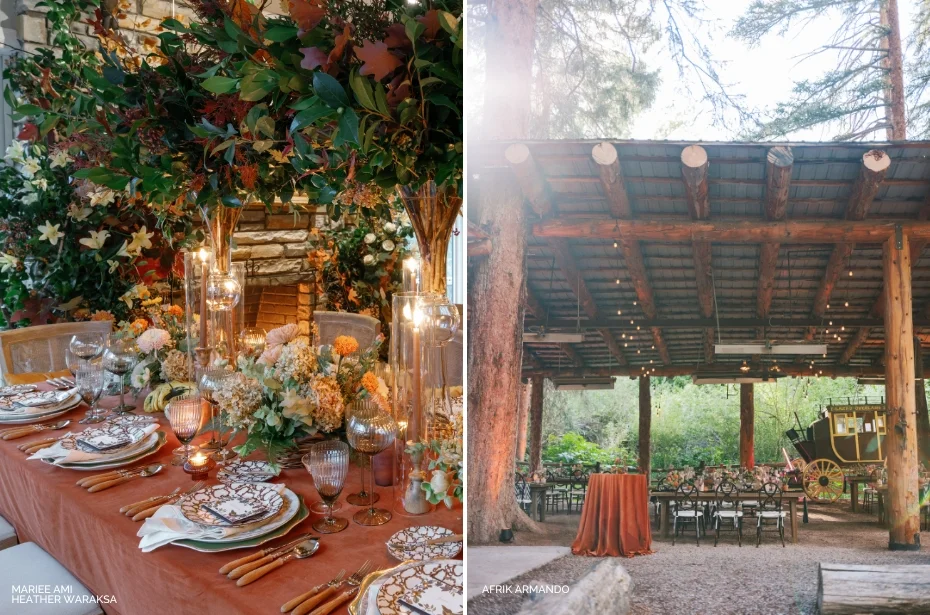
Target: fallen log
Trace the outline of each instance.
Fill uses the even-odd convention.
[[[887,614],[930,614],[930,565],[866,565],[844,564],[818,564],[818,610],[822,615]]]

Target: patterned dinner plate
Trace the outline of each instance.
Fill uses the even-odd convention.
[[[167,441],[165,433],[161,431],[156,431],[143,441],[139,449],[133,449],[126,457],[113,456],[100,461],[86,462],[61,462],[57,463],[43,458],[43,462],[59,467],[83,471],[96,471],[124,467],[132,464],[155,453],[163,447]]]
[[[33,384],[20,384],[16,385],[12,385],[0,387],[0,397],[8,397],[36,391],[39,388]]]
[[[453,558],[462,550],[462,542],[456,542],[431,545],[420,545],[432,539],[452,535],[454,531],[438,526],[416,526],[404,529],[396,533],[389,539],[387,544],[389,553],[395,558],[402,561],[412,560],[417,561],[422,561],[445,558]]]
[[[273,488],[265,485],[244,483],[231,483],[211,486],[196,492],[185,498],[180,504],[183,515],[192,522],[211,527],[226,527],[260,522],[271,517],[279,512],[284,504],[279,493]]]
[[[116,425],[144,427],[149,424],[158,423],[158,419],[155,416],[147,415],[123,414],[107,418],[107,423]]]
[[[228,463],[221,469],[217,472],[217,479],[225,483],[235,482],[246,483],[258,483],[267,482],[278,475],[272,470],[269,462],[257,460],[250,461],[236,460]]]
[[[132,450],[147,437],[144,429],[137,427],[129,427],[121,425],[105,424],[99,427],[89,428],[61,441],[61,447],[67,450],[75,450],[102,455],[118,455]]]
[[[37,423],[45,422],[58,417],[72,410],[82,404],[80,396],[76,395],[71,399],[67,400],[64,404],[38,412],[3,413],[0,409],[0,425],[11,425]]]
[[[39,414],[56,410],[62,406],[70,404],[76,399],[80,402],[80,397],[76,391],[59,391],[37,391],[17,394],[0,398],[0,417],[6,416],[28,414]]]
[[[298,513],[302,505],[302,500],[298,495],[286,487],[281,494],[284,504],[281,511],[265,521],[247,529],[231,537],[198,539],[201,542],[221,544],[226,543],[238,542],[262,536],[267,533],[272,531],[290,521],[293,516]]]
[[[180,540],[172,543],[172,544],[202,552],[219,552],[237,549],[252,548],[283,536],[309,516],[309,510],[300,498],[298,498],[299,507],[296,513],[290,520],[276,528],[260,535],[248,538],[239,537],[233,541]]]
[[[405,606],[402,601],[415,605],[423,611],[440,615],[457,615],[464,611],[463,566],[462,562],[440,562],[432,561],[401,569],[380,583],[377,595],[377,612],[381,615],[420,615],[417,611]]]

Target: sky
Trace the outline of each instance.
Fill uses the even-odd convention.
[[[750,4],[750,0],[706,0],[708,17],[718,19],[721,31],[715,38],[717,57],[727,63],[723,73],[725,82],[733,84],[735,92],[745,95],[749,107],[766,107],[789,98],[794,81],[818,76],[831,66],[832,58],[827,54],[799,63],[799,58],[824,42],[824,33],[832,33],[839,19],[821,19],[806,28],[784,37],[774,34],[765,38],[753,50],[741,42],[723,35]],[[695,103],[677,88],[677,68],[662,44],[654,46],[652,60],[661,66],[662,83],[654,105],[633,122],[630,137],[638,139],[703,140],[731,140],[737,136],[722,127],[714,126],[708,113],[695,112]],[[898,0],[903,41],[909,37],[911,20],[917,9],[915,0]],[[830,140],[835,133],[827,128],[818,128],[791,135],[789,140],[809,141]],[[668,132],[669,117],[683,121],[683,125]]]

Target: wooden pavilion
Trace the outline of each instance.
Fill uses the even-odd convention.
[[[648,469],[650,403],[648,377],[690,375],[704,382],[741,382],[741,463],[752,466],[753,382],[793,376],[866,377],[884,380],[889,418],[888,454],[891,548],[910,549],[919,546],[917,475],[917,398],[923,402],[923,368],[915,370],[915,352],[930,344],[930,194],[930,142],[860,143],[681,143],[646,141],[528,141],[478,144],[469,151],[470,198],[494,187],[492,178],[509,169],[522,191],[527,208],[522,376],[533,384],[529,411],[540,423],[543,378],[640,377],[640,464]],[[475,221],[469,225],[469,255],[476,260],[487,257],[495,243],[514,241]],[[539,431],[530,435],[531,461],[539,462]],[[827,346],[824,353],[795,354],[800,344]],[[737,354],[722,354],[721,344]]]

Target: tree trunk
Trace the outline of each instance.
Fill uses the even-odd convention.
[[[754,385],[751,383],[742,383],[740,386],[740,439],[739,444],[740,466],[746,469],[752,469],[754,466]]]
[[[888,479],[887,510],[889,525],[889,550],[919,550],[919,516],[914,343],[910,255],[908,238],[904,234],[900,248],[893,236],[885,242],[883,249],[883,266],[885,286],[885,377],[887,416],[887,433],[884,444]]]
[[[525,461],[526,456],[527,434],[529,410],[532,387],[531,383],[528,383],[522,387],[520,394],[517,423],[516,459],[521,462]]]
[[[915,370],[918,377],[915,383],[916,410],[917,414],[916,419],[919,461],[930,465],[930,413],[927,402],[923,365],[923,358],[920,338],[914,337],[915,349]]]
[[[525,259],[528,224],[523,195],[509,168],[482,172],[480,180],[483,185],[477,203],[472,200],[469,207],[477,209],[475,222],[488,233],[493,245],[489,256],[475,266],[471,278],[468,367],[468,535],[471,543],[488,543],[497,539],[501,530],[507,528],[541,530],[517,505],[513,484],[516,440],[515,402],[520,383],[525,287]],[[530,114],[530,98],[537,0],[514,0],[490,4],[487,19],[486,56],[492,60],[487,65],[485,89],[486,95],[482,123],[471,133],[483,139],[501,141],[525,138]]]
[[[640,469],[646,476],[648,482],[650,475],[650,464],[651,414],[651,399],[650,376],[641,376],[639,379],[639,404],[638,465]]]
[[[534,376],[531,380],[531,391],[529,408],[530,422],[530,457],[529,461],[530,473],[542,471],[542,424],[544,400],[544,378],[539,376]]]
[[[886,132],[889,140],[906,140],[906,134],[905,93],[904,88],[902,43],[900,29],[900,23],[897,0],[886,0],[882,3],[881,18],[882,25],[887,29],[887,34],[882,43],[887,49],[887,55],[883,62],[883,66],[888,72],[885,93],[888,111],[887,115],[890,125]]]

